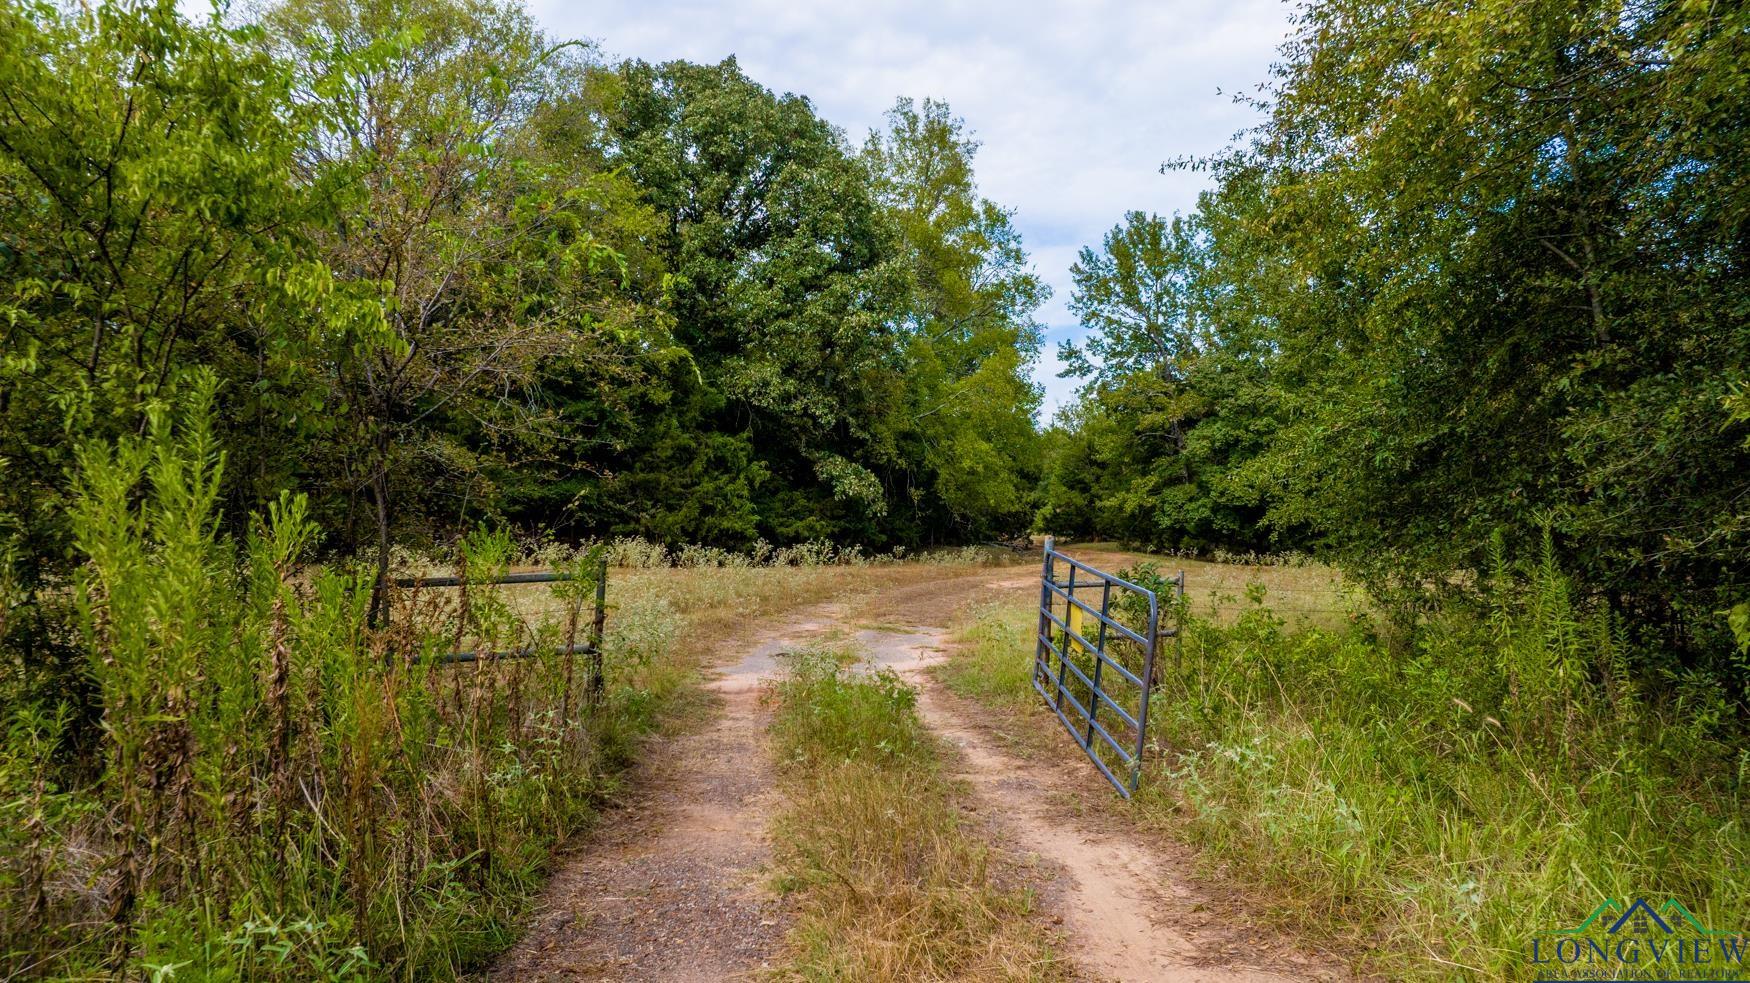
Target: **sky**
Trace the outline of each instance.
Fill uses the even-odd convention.
[[[1233,102],[1232,93],[1253,91],[1264,79],[1287,30],[1291,8],[1281,0],[1160,0],[1154,3],[919,0],[806,3],[782,0],[534,0],[529,7],[552,36],[595,40],[607,57],[715,62],[734,54],[748,76],[775,91],[804,95],[858,146],[899,96],[944,99],[982,144],[975,167],[982,195],[1012,210],[1038,273],[1055,295],[1039,313],[1047,341],[1034,374],[1045,390],[1042,421],[1073,396],[1076,380],[1058,378],[1057,343],[1081,334],[1068,308],[1071,265],[1082,245],[1095,245],[1126,211],[1189,212],[1208,179],[1203,174],[1159,171],[1164,160],[1216,151],[1256,118],[1254,111]]]

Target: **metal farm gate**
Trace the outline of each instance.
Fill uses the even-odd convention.
[[[590,660],[586,691],[592,702],[600,699],[604,689],[605,672],[603,648],[608,570],[607,560],[603,557],[594,570],[594,603],[587,639],[581,642],[575,639],[575,612],[573,619],[573,635],[558,650],[560,654],[588,654]],[[559,571],[530,571],[504,574],[486,579],[475,579],[449,575],[411,576],[391,579],[391,583],[398,588],[465,588],[471,585],[514,585],[568,582],[577,579],[576,574]],[[542,653],[533,645],[501,651],[465,650],[442,653],[434,661],[443,664],[464,663],[533,657]]]
[[[1177,627],[1161,629],[1160,600],[1154,591],[1089,566],[1056,550],[1053,538],[1046,537],[1044,551],[1033,685],[1083,750],[1122,796],[1128,798],[1138,785],[1146,739],[1149,701],[1160,638],[1177,638]],[[1182,570],[1173,582],[1177,598],[1184,595],[1184,575]],[[1059,565],[1068,570],[1062,581]]]

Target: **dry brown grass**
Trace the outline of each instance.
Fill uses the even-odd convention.
[[[1053,953],[1051,931],[1038,923],[1030,893],[1000,884],[990,848],[960,814],[957,790],[941,770],[934,740],[922,729],[911,688],[891,674],[847,675],[830,653],[822,653],[779,686],[773,736],[780,758],[789,761],[784,780],[787,806],[776,827],[781,889],[788,893],[800,914],[788,938],[792,958],[776,975],[786,979],[895,981],[930,980],[1053,980],[1067,978],[1067,968]]]
[[[762,618],[768,618],[786,610],[839,597],[856,598],[884,588],[914,584],[956,574],[973,574],[984,568],[972,566],[894,563],[877,565],[710,568],[610,568],[608,600],[610,624],[619,610],[646,604],[662,604],[689,621],[690,629],[713,632],[718,639]],[[544,585],[520,585],[503,588],[525,614],[532,617],[557,611],[559,603]]]
[[[1262,588],[1266,606],[1292,624],[1333,624],[1347,620],[1352,612],[1366,609],[1366,601],[1355,585],[1347,583],[1335,568],[1301,560],[1283,563],[1218,562],[1124,550],[1109,542],[1059,544],[1058,550],[1111,574],[1138,563],[1152,563],[1167,575],[1182,569],[1186,574],[1186,593],[1193,612],[1224,624],[1252,605],[1247,591]]]

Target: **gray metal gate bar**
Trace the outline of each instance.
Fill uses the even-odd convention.
[[[1057,551],[1054,538],[1045,539],[1033,685],[1067,731],[1119,793],[1127,799],[1138,787],[1147,740],[1148,711],[1160,638],[1177,638],[1177,627],[1162,628],[1159,598],[1154,591],[1100,570]],[[1133,596],[1146,604],[1146,625],[1137,629],[1118,620],[1113,608]],[[1108,646],[1116,642],[1141,648],[1139,672],[1114,657]],[[1091,641],[1086,628],[1075,625],[1078,613],[1098,623]],[[1101,592],[1097,608],[1075,594],[1096,588]],[[1102,718],[1103,709],[1111,714],[1107,717],[1122,733],[1116,736]],[[1175,583],[1179,597],[1183,597],[1184,574],[1180,572]],[[1058,582],[1059,563],[1068,567],[1067,579]],[[1063,599],[1062,618],[1053,609],[1054,599]],[[1086,702],[1077,696],[1076,685],[1086,689]],[[1091,663],[1086,670],[1077,661]],[[1128,710],[1133,698],[1136,711]]]
[[[460,663],[468,663],[501,659],[534,657],[548,651],[558,654],[591,654],[597,652],[596,648],[586,642],[567,646],[563,645],[550,649],[537,648],[532,646],[511,650],[481,652],[477,651],[461,651],[444,653],[434,657],[430,660],[441,664]]]
[[[576,579],[572,573],[553,571],[531,571],[533,572],[510,573],[488,580],[474,580],[452,575],[430,576],[415,576],[396,578],[392,581],[396,587],[458,587],[466,584],[503,585],[566,582]],[[606,566],[603,560],[602,569]]]
[[[602,639],[604,630],[608,565],[605,556],[597,568],[593,614],[589,639],[585,642],[560,646],[553,650],[560,654],[591,654],[592,660],[588,684],[591,697],[598,699],[603,686]],[[391,581],[395,586],[405,588],[452,588],[473,585],[511,585],[568,582],[578,579],[574,574],[561,571],[529,571],[502,575],[488,579],[465,578],[452,575],[399,577]],[[546,650],[530,646],[518,649],[498,651],[453,651],[432,657],[432,661],[442,664],[462,663],[532,657]]]

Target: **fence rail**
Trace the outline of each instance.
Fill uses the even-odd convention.
[[[556,649],[558,654],[588,654],[592,656],[587,686],[592,699],[599,698],[603,688],[605,667],[603,663],[602,642],[605,626],[608,563],[605,558],[596,567],[594,604],[588,639],[581,642],[571,640]],[[515,585],[569,582],[577,579],[574,574],[561,571],[526,571],[485,579],[477,579],[452,575],[398,577],[391,581],[396,587],[417,589],[432,588],[458,588],[477,585]],[[516,649],[502,650],[466,650],[443,653],[432,660],[441,664],[464,663],[533,657],[548,650],[535,645]]]
[[[560,571],[528,571],[517,573],[510,573],[488,580],[476,580],[453,575],[429,576],[413,576],[396,578],[392,581],[396,587],[457,587],[469,584],[498,585],[568,582],[576,579],[573,574]],[[605,560],[601,567],[601,576],[605,580]]]

